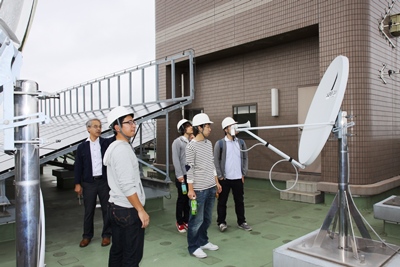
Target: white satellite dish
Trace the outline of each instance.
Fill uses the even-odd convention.
[[[337,56],[331,63],[321,80],[313,99],[306,118],[300,141],[298,155],[299,153],[299,162],[307,166],[311,164],[317,158],[325,144],[331,132],[342,103],[347,84],[349,69],[349,62],[347,57],[343,56]]]

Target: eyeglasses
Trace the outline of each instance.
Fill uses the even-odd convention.
[[[100,125],[93,125],[89,127],[96,129],[100,129],[103,127]]]
[[[129,121],[122,122],[122,124],[129,124],[130,126],[135,125],[136,125],[136,122],[132,120],[127,120]]]

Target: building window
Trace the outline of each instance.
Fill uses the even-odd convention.
[[[250,120],[251,126],[252,127],[257,127],[257,105],[255,104],[251,104],[249,105],[241,105],[233,106],[233,119],[239,123],[240,124],[245,123]],[[242,132],[238,134],[238,138],[243,138],[247,139],[252,138],[247,134]],[[257,130],[254,130],[250,131],[257,135]]]
[[[192,121],[194,116],[200,113],[203,113],[203,109],[185,109],[184,112],[184,118],[190,121]]]

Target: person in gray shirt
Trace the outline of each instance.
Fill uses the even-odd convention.
[[[109,267],[113,267],[128,266],[133,267],[138,266],[143,256],[145,228],[149,225],[150,218],[144,208],[145,202],[145,193],[141,182],[139,170],[139,163],[130,142],[136,131],[136,124],[132,112],[123,106],[118,106],[109,112],[107,118],[109,126],[116,134],[116,140],[108,148],[104,156],[103,162],[107,169],[107,173],[108,183],[110,187],[110,196],[108,206],[108,215],[111,223],[112,231],[112,245],[109,252]]]
[[[181,135],[173,141],[172,146],[172,159],[174,167],[176,179],[175,183],[177,188],[178,195],[176,205],[176,224],[177,230],[181,233],[185,233],[188,227],[189,213],[189,200],[187,194],[188,187],[187,183],[186,166],[186,147],[189,142],[190,137],[193,133],[193,130],[191,122],[185,119],[183,119],[178,122],[177,126],[177,130]]]

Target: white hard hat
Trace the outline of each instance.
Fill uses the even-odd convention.
[[[221,126],[222,124],[222,129],[224,129],[229,126],[232,125],[237,124],[237,123],[234,119],[230,117],[227,117],[222,121]]]
[[[119,118],[124,116],[131,115],[133,116],[133,112],[122,106],[117,106],[108,113],[107,118],[107,122],[110,128],[111,128],[113,123]]]
[[[199,113],[193,117],[192,126],[197,126],[205,124],[211,124],[214,122],[210,121],[210,120],[207,114],[203,113]]]
[[[178,133],[180,131],[180,127],[184,124],[186,123],[190,123],[191,124],[189,120],[185,119],[182,119],[178,122],[177,127]]]

